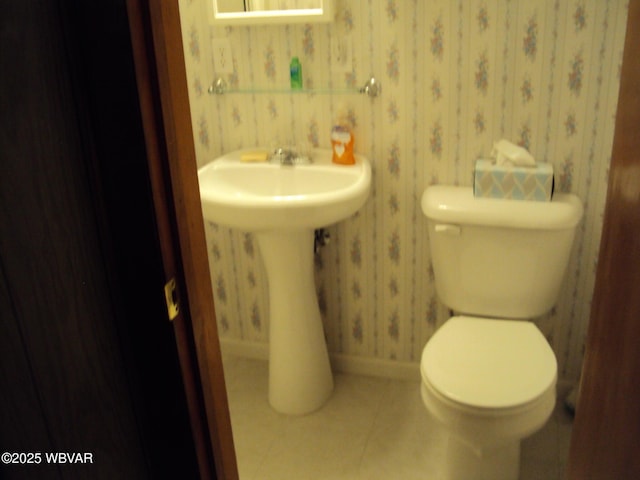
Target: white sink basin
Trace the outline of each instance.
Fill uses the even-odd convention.
[[[320,228],[345,219],[355,213],[365,202],[368,196],[371,182],[371,168],[367,159],[356,155],[356,164],[349,167],[331,163],[331,150],[314,150],[313,163],[293,166],[261,162],[241,162],[240,158],[243,152],[257,150],[253,149],[233,152],[222,156],[201,168],[198,173],[204,219],[223,225],[248,231],[256,231],[272,229],[311,228]]]
[[[269,291],[269,403],[279,412],[296,415],[309,413],[321,407],[333,391],[333,380],[315,288],[313,262],[314,230],[345,219],[355,213],[365,202],[369,194],[371,179],[371,166],[366,158],[357,155],[355,166],[332,165],[330,150],[314,150],[312,165],[289,165],[241,162],[241,155],[251,149],[229,153],[201,168],[198,173],[204,219],[215,223],[255,233],[267,275]]]

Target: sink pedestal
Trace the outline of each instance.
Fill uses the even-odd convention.
[[[316,293],[313,268],[313,229],[286,229],[255,233],[267,273],[270,305],[269,372],[269,402],[276,411],[287,414],[299,415],[312,412],[324,404],[333,390],[333,380]]]

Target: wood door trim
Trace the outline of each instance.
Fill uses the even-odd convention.
[[[640,163],[640,63],[636,47],[640,44],[640,0],[630,0],[627,26],[608,190],[592,308],[583,368],[581,388],[573,429],[568,468],[568,478],[577,480],[592,479],[610,480],[640,478],[640,456],[638,450],[640,443],[640,356],[638,345],[640,335]]]
[[[178,347],[202,478],[212,478],[212,459],[215,466],[215,478],[236,480],[238,476],[211,286],[197,176],[197,165],[193,141],[179,11],[177,0],[161,1],[127,0],[142,113],[154,194],[154,200],[167,276],[176,276],[181,288],[181,314],[174,321]]]

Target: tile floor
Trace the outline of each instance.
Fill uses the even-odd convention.
[[[316,480],[437,479],[437,459],[443,452],[443,437],[431,422],[420,399],[419,383],[339,373],[335,375],[335,391],[327,404],[315,413],[300,417],[286,416],[271,410],[267,398],[268,362],[225,355],[224,364],[234,438],[241,480]],[[554,480],[563,478],[571,431],[571,417],[560,404],[544,428],[522,443],[521,480]]]

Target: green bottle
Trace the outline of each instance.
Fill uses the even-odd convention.
[[[302,67],[299,61],[298,57],[293,57],[290,63],[290,77],[291,89],[297,90],[301,90],[303,86],[302,73]]]

